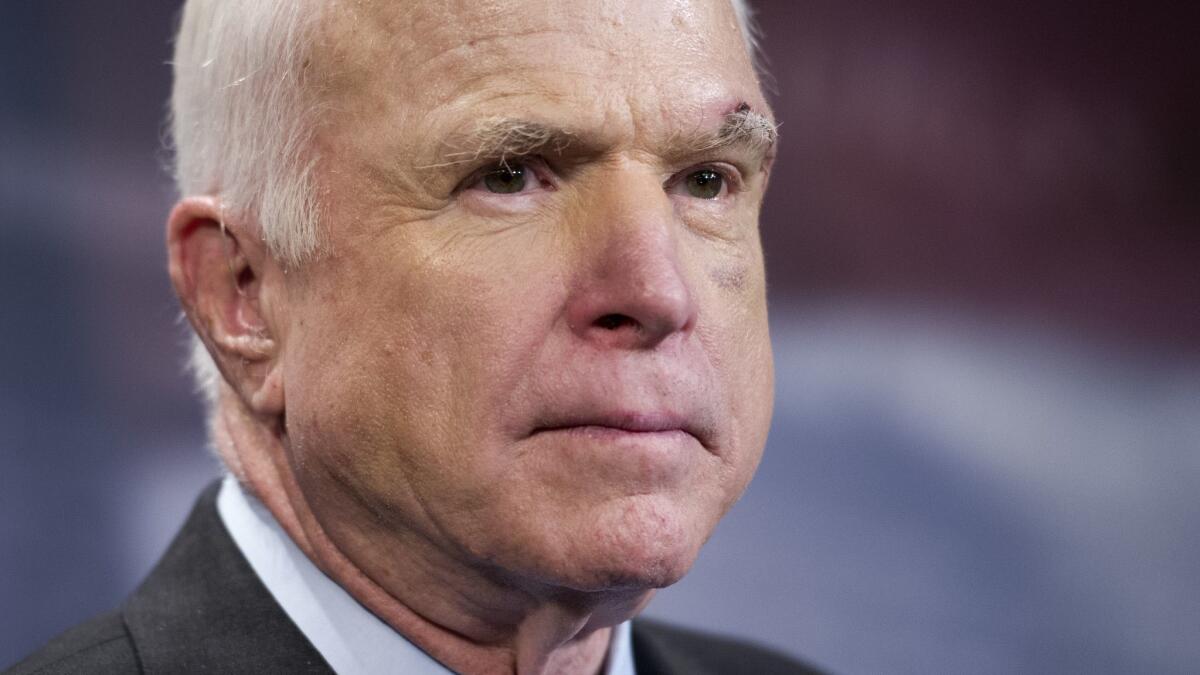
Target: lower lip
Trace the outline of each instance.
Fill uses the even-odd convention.
[[[703,448],[695,437],[682,429],[671,429],[651,431],[634,431],[613,427],[594,425],[585,425],[541,430],[532,435],[531,439],[551,444],[554,449],[551,455],[557,457],[562,469],[578,474],[582,472],[600,480],[610,480],[659,486],[679,481],[690,472],[698,457],[697,449]]]

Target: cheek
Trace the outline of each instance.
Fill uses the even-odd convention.
[[[718,289],[733,293],[739,293],[744,290],[748,283],[750,274],[747,265],[741,262],[734,261],[712,266],[708,272],[709,279]]]
[[[757,465],[769,428],[773,405],[773,361],[767,316],[765,277],[760,250],[756,239],[734,255],[714,256],[706,261],[707,282],[702,301],[708,309],[704,328],[699,331],[699,338],[724,390],[724,409],[728,411],[727,444],[731,487],[739,493]]]
[[[557,283],[547,282],[548,255],[528,256],[529,245],[510,247],[499,241],[456,241],[453,256],[423,255],[419,264],[399,262],[372,268],[367,263],[342,266],[356,271],[335,284],[354,293],[327,293],[310,308],[289,373],[289,423],[299,455],[311,448],[329,472],[354,473],[339,476],[369,494],[383,496],[396,491],[399,482],[411,490],[444,492],[445,484],[453,482],[461,499],[470,500],[476,485],[493,484],[502,465],[484,455],[504,440],[498,416],[531,365],[552,321]]]
[[[298,320],[288,339],[285,378],[289,435],[299,460],[318,459],[337,467],[353,467],[364,475],[388,476],[396,471],[374,465],[385,458],[402,465],[407,457],[397,449],[412,446],[423,431],[443,426],[438,420],[439,403],[449,399],[452,384],[446,374],[451,359],[446,350],[454,345],[450,338],[459,328],[451,323],[457,315],[437,310],[449,302],[436,293],[436,288],[413,284],[419,277],[390,272],[357,260],[339,266],[339,274],[325,281],[321,289],[306,293],[298,309]]]

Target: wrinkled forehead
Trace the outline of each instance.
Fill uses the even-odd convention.
[[[334,92],[363,91],[383,83],[394,96],[406,83],[433,94],[449,73],[458,80],[469,79],[473,71],[495,73],[500,59],[511,64],[511,75],[518,79],[540,69],[576,69],[581,73],[611,72],[614,78],[637,70],[681,68],[706,71],[726,70],[725,74],[753,80],[753,67],[730,0],[449,0],[414,2],[387,0],[337,0],[324,18],[317,60],[325,82]]]

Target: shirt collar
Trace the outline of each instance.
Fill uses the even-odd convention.
[[[261,503],[246,493],[232,476],[225,477],[217,499],[218,512],[234,541],[264,585],[289,617],[335,672],[349,674],[404,673],[414,675],[449,675],[451,671],[421,650],[361,605],[342,588],[322,573],[300,550]],[[629,621],[613,629],[604,675],[635,675]]]

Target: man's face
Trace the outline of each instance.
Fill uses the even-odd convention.
[[[350,553],[416,545],[508,580],[582,589],[661,586],[677,580],[753,474],[765,442],[772,403],[772,370],[757,219],[766,180],[765,149],[728,131],[739,110],[767,113],[728,0],[629,0],[596,4],[582,0],[475,0],[437,3],[362,3],[338,7],[315,64],[326,122],[318,141],[328,257],[288,273],[288,309],[281,334],[289,454],[304,496],[333,540]],[[378,562],[355,560],[372,575],[388,573]]]

